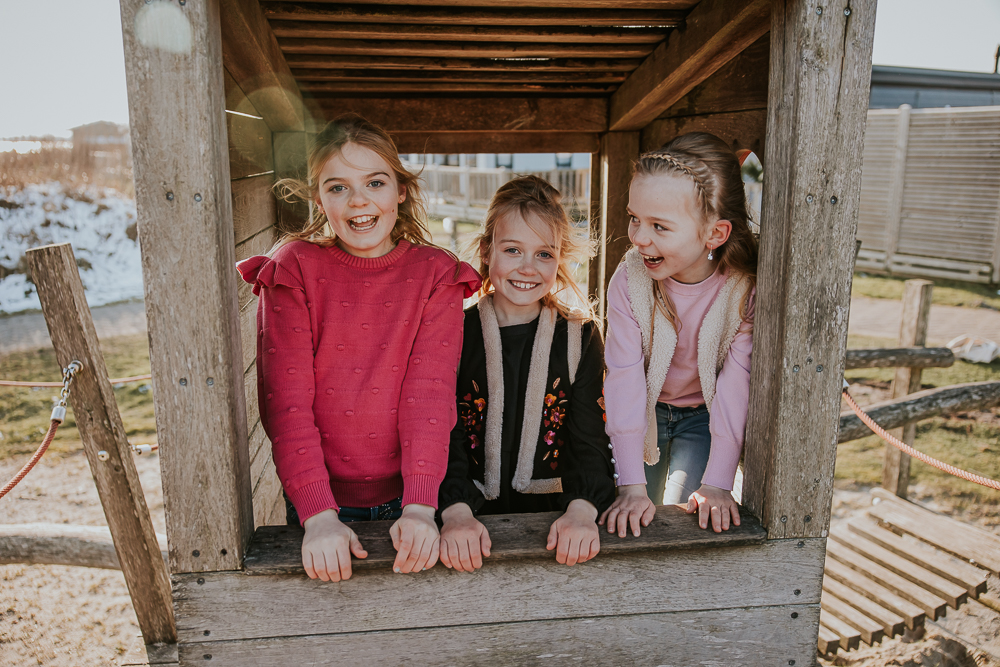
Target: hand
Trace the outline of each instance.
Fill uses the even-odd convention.
[[[475,518],[469,505],[465,503],[457,503],[445,509],[441,514],[443,522],[440,541],[440,561],[447,567],[459,571],[472,572],[482,566],[483,558],[490,556],[491,540],[485,526]]]
[[[422,571],[431,568],[438,561],[439,545],[439,534],[434,518],[435,509],[429,505],[409,504],[403,508],[401,517],[389,528],[394,548],[398,551],[393,568],[396,573],[406,573]]]
[[[596,507],[588,501],[581,499],[574,499],[568,506],[566,512],[553,523],[550,529],[546,546],[547,550],[556,549],[556,561],[570,566],[592,559],[599,553],[600,547],[599,531],[595,522],[597,515]]]
[[[619,495],[612,504],[600,517],[598,524],[603,526],[607,520],[607,529],[609,533],[613,533],[617,530],[619,537],[624,538],[629,524],[631,524],[633,535],[637,537],[641,534],[640,524],[647,527],[654,518],[656,506],[648,497],[644,483],[618,487]]]
[[[302,545],[302,560],[306,573],[310,578],[336,582],[349,579],[352,575],[351,554],[360,559],[366,558],[367,554],[354,531],[341,522],[336,511],[331,508],[310,517],[304,522],[305,534]]]
[[[686,511],[690,514],[697,511],[699,516],[699,524],[702,529],[706,529],[711,522],[714,531],[718,533],[729,529],[730,525],[739,526],[740,522],[739,506],[732,496],[731,492],[711,485],[703,484],[698,490],[689,496]]]

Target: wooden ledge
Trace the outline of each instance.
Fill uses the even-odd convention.
[[[656,550],[671,550],[741,546],[763,543],[768,536],[755,517],[741,508],[741,525],[722,533],[700,529],[695,515],[687,515],[679,505],[658,506],[655,520],[642,530],[638,539],[630,535],[622,539],[601,528],[601,555]],[[480,518],[488,530],[493,544],[488,562],[532,558],[554,558],[554,552],[544,549],[551,524],[561,513],[545,513],[484,516]],[[301,558],[302,527],[293,526],[262,526],[256,530],[244,562],[244,572],[249,575],[304,574]],[[376,521],[351,524],[369,555],[363,560],[353,559],[352,566],[356,571],[391,567],[396,555],[389,536],[392,521]]]

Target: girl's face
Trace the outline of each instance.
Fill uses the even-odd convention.
[[[527,222],[518,212],[512,212],[498,220],[495,228],[491,252],[487,259],[490,280],[495,289],[494,306],[503,325],[531,322],[541,310],[540,300],[550,292],[555,284],[559,265],[559,255],[555,247],[554,232],[540,219],[534,216]]]
[[[319,188],[316,204],[325,214],[337,239],[338,246],[350,254],[361,257],[379,257],[391,251],[395,247],[390,235],[396,223],[398,205],[405,200],[406,190],[399,183],[389,164],[371,149],[352,143],[347,143],[325,163],[319,174]]]
[[[709,249],[719,248],[728,238],[732,223],[723,219],[709,225],[698,205],[694,182],[685,176],[669,174],[638,175],[630,185],[628,211],[630,218],[628,235],[630,240],[637,248],[643,259],[646,270],[655,281],[671,277],[682,283],[697,283],[709,277],[715,270],[718,260],[707,260]]]

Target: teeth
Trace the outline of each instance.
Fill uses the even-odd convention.
[[[512,285],[519,289],[532,289],[540,284],[538,283],[531,283],[514,281],[510,281]]]
[[[651,256],[645,255],[640,253],[640,254],[644,261],[655,264],[660,262],[664,259],[659,256]]]
[[[378,220],[378,216],[372,215],[367,215],[365,216],[360,216],[348,220],[348,224],[354,229],[360,231],[365,231],[374,227]]]

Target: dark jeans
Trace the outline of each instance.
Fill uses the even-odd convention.
[[[398,519],[402,512],[401,497],[377,506],[368,508],[348,507],[341,507],[338,516],[341,522],[345,523],[363,521],[390,520]],[[287,525],[300,525],[299,518],[294,506],[285,494]]]
[[[699,488],[709,459],[711,440],[708,409],[704,405],[681,408],[658,402],[656,406],[657,437],[660,459],[656,465],[645,467],[648,497],[656,504],[669,504],[686,503],[689,495]]]

